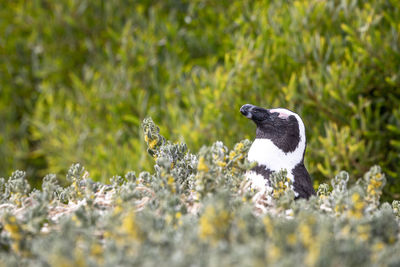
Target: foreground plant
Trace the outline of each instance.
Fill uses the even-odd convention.
[[[295,200],[285,172],[277,173],[271,178],[273,190],[269,196],[253,190],[243,175],[251,166],[245,158],[251,143],[247,140],[242,141],[230,149],[221,142],[216,142],[210,147],[203,147],[198,154],[191,153],[185,145],[170,142],[160,135],[158,127],[148,118],[142,125],[149,152],[155,161],[154,172],[128,173],[123,177],[117,175],[111,178],[109,185],[91,181],[89,171],[79,164],[72,165],[67,176],[70,185],[63,187],[59,185],[55,176],[50,174],[44,178],[41,190],[30,189],[24,172],[15,171],[9,179],[0,179],[0,262],[7,265],[68,266],[99,265],[170,265],[174,266],[229,265],[283,265],[327,266],[373,264],[396,266],[400,263],[399,220],[399,202],[394,200],[392,205],[379,202],[386,177],[378,166],[374,166],[355,184],[349,185],[349,173],[341,172],[328,184],[320,184],[317,195],[307,200]]]

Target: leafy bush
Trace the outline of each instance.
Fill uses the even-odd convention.
[[[35,178],[39,187],[41,177],[49,171],[63,177],[66,173],[66,163],[81,162],[90,169],[93,180],[105,182],[109,176],[135,169],[151,169],[151,163],[141,152],[145,148],[140,140],[140,121],[148,114],[160,123],[167,137],[183,141],[196,151],[204,144],[209,146],[217,139],[231,147],[237,140],[254,136],[254,130],[245,119],[239,118],[238,110],[242,104],[251,103],[266,107],[287,107],[301,114],[306,124],[309,148],[306,157],[306,163],[317,185],[342,169],[350,170],[352,183],[374,164],[379,164],[387,174],[386,199],[399,197],[400,109],[400,64],[399,43],[400,10],[396,0],[353,1],[225,1],[211,2],[206,0],[186,1],[116,1],[64,0],[52,2],[40,1],[3,1],[0,5],[0,72],[0,118],[3,123],[0,129],[0,174],[5,175],[15,169],[26,169],[31,180]]]
[[[392,205],[379,202],[386,179],[379,166],[374,166],[353,186],[348,186],[349,174],[341,171],[329,184],[320,184],[317,195],[307,200],[294,201],[294,195],[289,186],[283,188],[280,183],[285,177],[285,173],[274,173],[272,197],[253,191],[244,177],[245,172],[251,167],[245,158],[251,142],[244,140],[237,144],[230,150],[221,142],[202,148],[198,154],[192,154],[183,143],[173,144],[159,134],[159,129],[149,118],[142,124],[149,153],[155,160],[154,173],[143,172],[138,175],[130,171],[124,177],[118,176],[111,177],[109,185],[91,181],[91,176],[81,164],[73,164],[67,174],[68,186],[62,188],[53,174],[44,178],[42,189],[31,191],[24,172],[16,171],[8,180],[0,179],[0,261],[6,265],[27,266],[94,266],[98,265],[115,266],[135,265],[148,266],[162,265],[181,266],[260,265],[273,264],[277,266],[347,266],[372,265],[399,266],[400,232],[400,201],[393,201]]]

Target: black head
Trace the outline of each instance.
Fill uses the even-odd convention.
[[[245,116],[253,121],[257,125],[256,138],[265,139],[269,139],[279,148],[286,153],[295,151],[299,146],[301,141],[305,143],[305,134],[304,125],[300,117],[295,113],[289,110],[280,108],[278,109],[266,109],[249,104],[241,106],[240,112]],[[303,149],[305,150],[305,144]]]

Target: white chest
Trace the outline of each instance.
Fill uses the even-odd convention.
[[[256,162],[261,165],[265,166],[272,171],[279,171],[286,168],[288,177],[293,181],[295,180],[291,171],[296,165],[302,161],[305,144],[302,148],[302,141],[298,146],[295,151],[286,153],[273,144],[272,140],[266,139],[255,139],[249,151],[248,156],[248,160],[251,162]]]

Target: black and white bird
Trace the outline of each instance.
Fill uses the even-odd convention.
[[[291,181],[296,198],[308,198],[312,195],[315,195],[310,176],[304,165],[304,157],[306,146],[305,126],[299,115],[289,110],[282,108],[270,109],[266,109],[249,104],[241,106],[240,112],[255,123],[257,127],[256,132],[256,138],[251,147],[248,154],[248,160],[251,162],[256,162],[257,166],[250,171],[247,176],[256,188],[263,189],[269,187],[269,177],[271,173],[286,169],[288,177]]]

